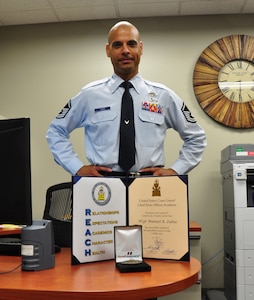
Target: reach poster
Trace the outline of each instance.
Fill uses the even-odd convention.
[[[126,225],[126,187],[120,178],[88,177],[81,177],[75,176],[73,179],[73,212],[72,245],[72,265],[81,263],[113,259],[114,257],[114,226]]]

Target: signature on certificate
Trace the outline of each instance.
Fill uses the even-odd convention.
[[[161,239],[157,237],[154,239],[154,243],[148,246],[147,248],[148,252],[153,253],[153,252],[157,252],[161,250],[162,247],[163,249],[163,243],[162,239]]]

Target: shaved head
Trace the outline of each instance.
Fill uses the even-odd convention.
[[[139,31],[133,24],[127,21],[121,21],[117,23],[109,30],[108,37],[108,43],[110,43],[111,36],[117,29],[118,31],[120,27],[124,28],[125,26],[126,30],[128,28],[136,33],[136,34],[140,41],[140,36]]]
[[[106,51],[107,55],[111,60],[116,74],[125,80],[129,80],[138,73],[138,68],[141,56],[143,52],[143,44],[140,40],[140,35],[138,29],[134,25],[129,22],[125,21],[120,21],[113,26],[109,31],[108,36],[108,41],[106,45]]]

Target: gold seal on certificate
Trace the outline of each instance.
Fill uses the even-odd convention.
[[[144,177],[136,178],[129,186],[129,225],[137,224],[142,225],[143,243],[143,255],[147,258],[172,259],[177,260],[189,260],[189,242],[188,238],[189,232],[188,227],[189,223],[188,218],[188,179],[187,175],[178,176]]]

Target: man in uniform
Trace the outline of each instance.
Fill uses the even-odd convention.
[[[143,46],[138,29],[133,24],[121,20],[110,29],[106,46],[106,54],[111,60],[114,72],[111,77],[88,84],[74,97],[68,103],[50,125],[47,134],[48,144],[56,162],[73,175],[85,176],[126,175],[130,172],[150,173],[156,176],[187,173],[200,163],[206,143],[206,139],[204,131],[198,124],[182,100],[170,89],[160,83],[156,83],[143,79],[139,73],[139,63],[143,50]],[[129,90],[133,103],[135,135],[135,160],[127,171],[122,168],[119,162],[119,155],[121,112],[121,101],[124,90],[121,84],[128,81],[132,84]],[[178,132],[183,141],[183,145],[175,162],[169,167],[165,166],[164,142],[166,135],[166,131],[171,128]],[[77,156],[69,139],[69,134],[76,128],[85,128],[85,137],[86,153],[89,164],[85,165]],[[130,147],[127,143],[125,147]]]

